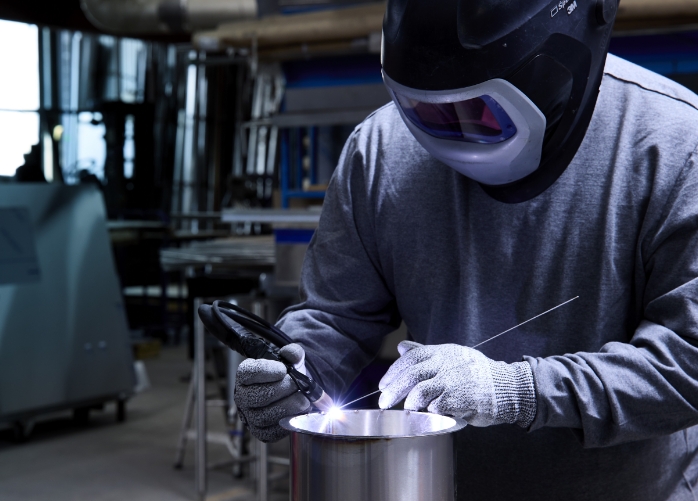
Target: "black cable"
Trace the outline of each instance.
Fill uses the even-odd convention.
[[[225,325],[226,323],[223,318],[224,315],[247,329],[251,332],[265,339],[280,348],[294,342],[286,334],[265,320],[252,313],[245,310],[236,305],[222,301],[215,301],[212,306],[213,310],[219,321]]]
[[[211,309],[219,323],[223,326],[228,329],[234,330],[242,340],[253,334],[260,337],[271,344],[278,349],[294,342],[289,336],[269,322],[258,316],[234,304],[224,301],[218,300],[213,302]],[[306,355],[305,361],[306,367],[312,379],[316,381],[320,381],[318,371]],[[224,317],[228,318],[243,328],[243,329],[236,328],[232,326],[226,321]],[[256,348],[261,350],[261,346]]]

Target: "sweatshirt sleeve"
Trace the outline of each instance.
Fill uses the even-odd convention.
[[[331,396],[336,398],[346,389],[362,368],[378,354],[383,337],[398,328],[401,321],[393,294],[382,277],[373,223],[373,206],[369,199],[372,181],[371,168],[367,166],[367,148],[360,148],[356,131],[347,142],[327,191],[319,225],[309,246],[301,273],[300,304],[286,310],[277,325],[303,346],[312,365],[311,370]]]
[[[654,217],[648,213],[643,229],[638,257],[642,262],[642,272],[636,279],[635,287],[644,282],[644,291],[637,291],[642,318],[628,343],[612,342],[603,346],[598,353],[580,353],[542,358],[526,358],[533,370],[538,403],[536,417],[530,429],[534,430],[544,427],[568,427],[576,430],[585,447],[601,447],[673,433],[698,423],[698,172],[695,152],[689,158],[666,201]]]

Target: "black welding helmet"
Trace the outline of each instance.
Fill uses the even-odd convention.
[[[409,0],[389,0],[383,27],[382,67],[384,81],[405,123],[420,144],[437,159],[478,182],[491,197],[504,202],[515,203],[531,200],[552,185],[572,160],[584,137],[594,109],[602,76],[618,0]]]

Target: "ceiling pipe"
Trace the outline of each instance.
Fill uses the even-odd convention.
[[[617,16],[621,19],[663,17],[671,17],[694,16],[698,15],[698,3],[694,0],[621,0]]]
[[[181,33],[214,28],[222,23],[258,17],[257,0],[81,0],[81,8],[90,22],[102,31],[119,35],[132,36],[168,33]]]
[[[80,0],[82,9],[89,21],[101,31],[128,36],[156,35],[166,33],[186,33],[213,29],[225,23],[233,23],[237,21],[245,21],[278,11],[280,0]],[[658,24],[678,25],[692,23],[698,21],[698,0],[622,0],[619,7],[616,29],[643,27]],[[363,3],[371,0],[284,0],[285,5]],[[275,24],[276,20],[264,19],[263,24]],[[299,20],[307,15],[311,19],[314,13],[299,16]],[[273,32],[277,30],[277,26],[271,27]],[[284,19],[279,25],[287,24]]]
[[[223,47],[250,47],[254,42],[259,49],[297,44],[318,43],[341,40],[351,40],[369,36],[373,33],[377,33],[379,42],[386,4],[382,2],[374,2],[342,9],[324,10],[288,16],[284,15],[275,15],[253,20],[247,20],[221,24],[216,30],[199,32],[194,35],[194,44],[203,49],[219,49]]]

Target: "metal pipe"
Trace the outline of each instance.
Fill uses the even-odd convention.
[[[123,35],[135,35],[186,32],[211,29],[225,23],[256,18],[260,11],[257,0],[81,0],[81,7],[90,22],[102,31]],[[618,19],[622,21],[660,17],[698,16],[698,3],[694,0],[623,0],[619,6]],[[256,23],[245,25],[245,33],[254,31],[258,39],[266,39],[267,33],[263,30],[274,32],[276,37],[286,38],[295,21],[302,22],[300,27],[303,39],[315,37],[310,32],[317,31],[326,20],[319,17],[335,16],[334,12],[302,14],[291,20],[284,16],[272,16]],[[342,12],[332,29],[330,38],[337,37],[337,30],[346,30],[348,25],[345,13],[354,11],[350,9]],[[363,18],[360,22],[369,24],[379,31],[382,11],[373,23]],[[380,9],[380,5],[359,6],[357,11]],[[226,37],[235,36],[231,33],[225,33]]]
[[[196,488],[200,501],[204,501],[206,497],[207,487],[207,460],[206,456],[207,452],[206,433],[206,388],[205,384],[206,380],[205,357],[205,331],[203,323],[197,318],[195,321],[195,361],[194,366],[195,370],[193,375],[196,379],[196,432],[195,477]],[[197,311],[202,302],[198,297],[194,302],[194,311]]]
[[[258,484],[257,493],[258,501],[268,501],[268,444],[258,441],[259,452],[257,461],[258,471],[258,476],[257,480]]]
[[[367,4],[339,9],[331,9],[292,15],[273,15],[253,20],[248,20],[231,23],[222,23],[217,30],[197,33],[194,38],[194,44],[200,47],[251,47],[254,42],[259,49],[263,48],[352,39],[366,37],[381,32],[386,3],[380,2],[372,2]]]
[[[622,0],[619,5],[618,18],[622,20],[639,18],[668,17],[694,16],[698,15],[698,3],[694,0]]]
[[[271,15],[261,18],[221,24],[216,30],[197,32],[193,38],[195,45],[201,48],[218,49],[225,47],[251,48],[255,43],[261,58],[287,58],[305,56],[307,51],[350,51],[357,39],[368,37],[369,47],[373,38],[379,44],[385,7],[384,2],[371,2],[364,5],[359,5],[342,9],[315,11],[288,16],[284,15]],[[622,0],[619,7],[617,21],[621,29],[630,26],[650,26],[662,20],[668,25],[676,26],[693,22],[698,16],[698,3],[694,0]]]
[[[181,427],[175,461],[175,468],[180,469],[182,468],[185,454],[188,435],[191,426],[193,415],[193,405],[191,404],[195,401],[196,387],[197,380],[195,368],[193,365],[190,377],[190,382],[186,399],[186,408]]]
[[[81,8],[90,22],[96,27],[103,31],[121,35],[134,35],[187,32],[214,28],[221,23],[257,17],[257,0],[81,0]]]

